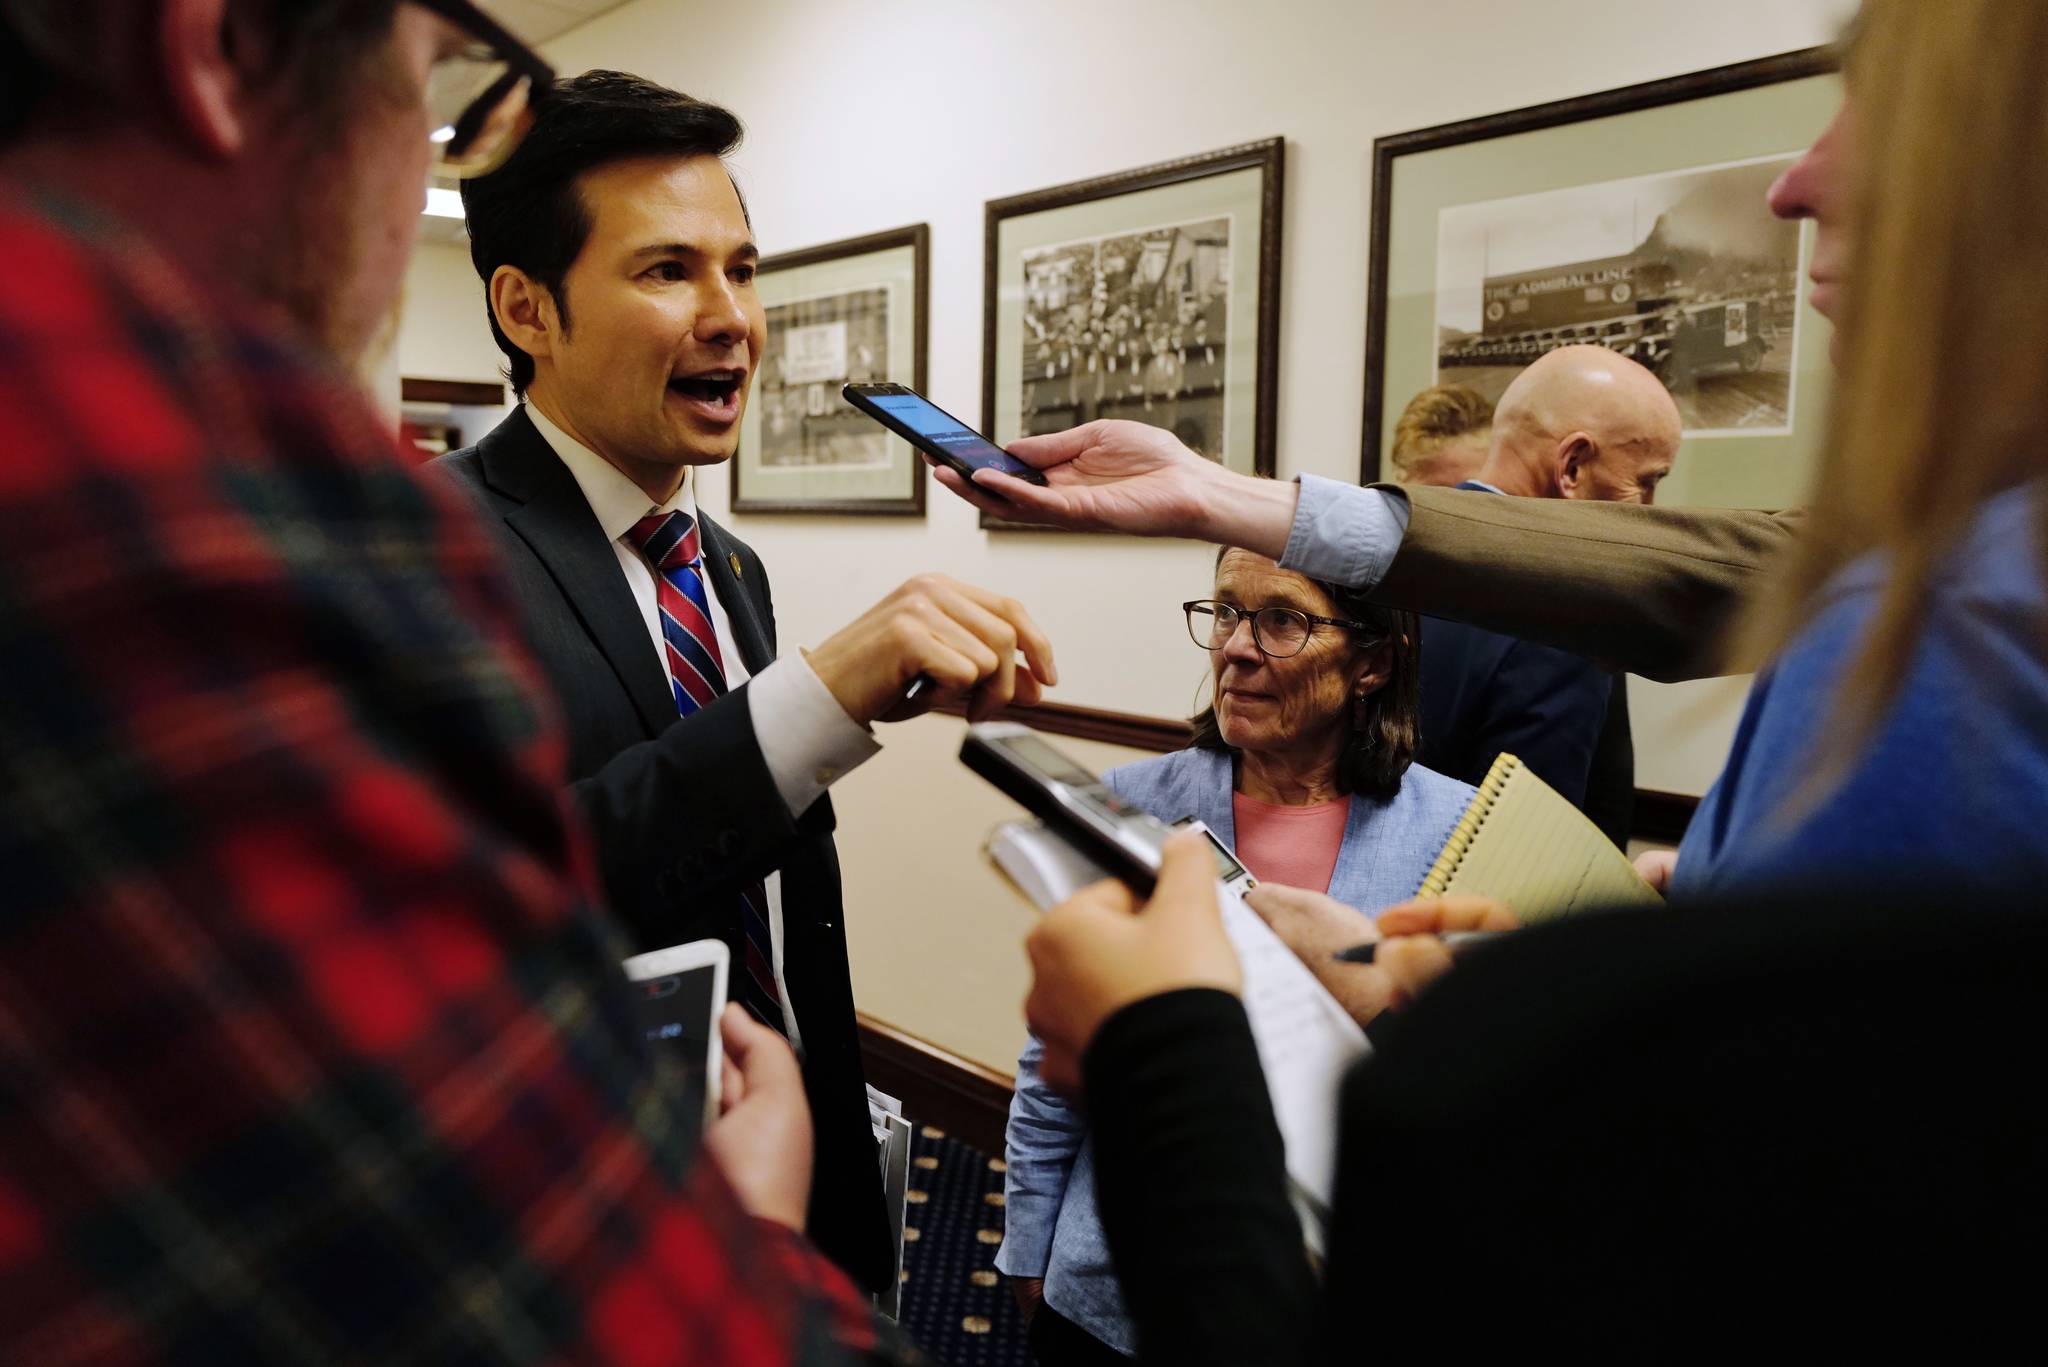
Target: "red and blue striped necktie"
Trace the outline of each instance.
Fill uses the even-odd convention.
[[[722,660],[702,575],[699,531],[690,513],[679,510],[666,514],[655,513],[641,519],[626,534],[626,539],[647,561],[656,573],[659,620],[667,665],[679,713],[687,717],[727,692]]]
[[[687,717],[726,693],[727,684],[702,572],[699,530],[692,514],[680,509],[667,514],[652,513],[635,524],[624,536],[655,570],[658,613],[668,672],[679,715]],[[781,1000],[776,986],[765,888],[758,879],[743,886],[739,894],[745,962],[732,977],[737,1000],[779,1033],[787,1033]]]

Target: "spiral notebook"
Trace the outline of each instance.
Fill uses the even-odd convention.
[[[1526,925],[1594,907],[1663,906],[1663,898],[1638,874],[1629,859],[1581,812],[1511,754],[1499,754],[1418,892],[1421,897],[1462,894],[1490,897],[1506,903]]]

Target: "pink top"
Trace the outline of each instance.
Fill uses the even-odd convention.
[[[1347,825],[1351,798],[1305,806],[1271,805],[1234,793],[1232,797],[1237,855],[1257,880],[1327,892]]]

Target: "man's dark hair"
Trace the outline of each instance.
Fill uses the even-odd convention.
[[[1321,580],[1309,580],[1335,602],[1337,616],[1372,627],[1374,639],[1388,642],[1390,675],[1386,683],[1360,703],[1351,703],[1354,711],[1338,762],[1336,783],[1340,792],[1388,798],[1397,793],[1421,743],[1419,688],[1421,645],[1419,620],[1414,613],[1380,607],[1370,602],[1364,592]],[[1223,738],[1213,704],[1193,718],[1189,747],[1235,753]],[[1222,548],[1217,558],[1219,564],[1229,548]]]
[[[535,373],[533,359],[513,344],[499,326],[489,300],[490,281],[500,266],[513,265],[550,292],[565,333],[571,324],[565,277],[588,239],[593,224],[577,180],[583,174],[623,160],[647,156],[724,157],[738,146],[744,130],[732,112],[632,75],[596,69],[556,85],[539,108],[534,124],[503,167],[461,186],[474,265],[484,283],[486,311],[495,341],[508,360],[507,377],[515,393],[523,396]]]
[[[43,98],[71,86],[104,102],[131,99],[124,73],[108,70],[105,23],[140,21],[109,17],[105,7],[69,0],[0,0],[0,144],[14,137]],[[263,65],[273,78],[297,88],[307,110],[328,113],[360,56],[390,35],[399,0],[276,0],[272,4],[247,7],[264,47]]]

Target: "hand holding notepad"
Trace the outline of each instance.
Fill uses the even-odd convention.
[[[1465,893],[1504,902],[1525,925],[1597,907],[1662,907],[1664,900],[1640,875],[1628,859],[1587,817],[1513,756],[1503,752],[1496,759],[1417,894],[1422,898]]]

